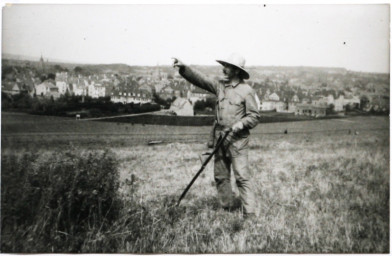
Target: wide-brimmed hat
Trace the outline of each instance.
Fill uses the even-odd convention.
[[[249,79],[249,74],[245,69],[245,59],[241,56],[235,53],[233,53],[225,60],[215,60],[219,63],[223,65],[227,65],[228,64],[233,66],[241,70],[243,74],[243,79]]]

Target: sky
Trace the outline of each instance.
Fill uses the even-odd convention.
[[[45,59],[84,63],[123,63],[131,65],[170,65],[174,56],[188,64],[217,65],[215,59],[224,59],[234,52],[244,56],[247,66],[253,65],[270,66],[308,66],[341,67],[355,71],[388,73],[390,60],[389,6],[385,4],[304,5],[242,4],[145,5],[138,4],[124,5],[74,5],[14,4],[2,8],[2,53],[39,57],[43,55]]]

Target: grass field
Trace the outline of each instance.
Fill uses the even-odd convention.
[[[114,154],[119,164],[120,178],[120,193],[123,203],[123,212],[106,233],[93,233],[89,240],[83,241],[80,252],[165,253],[329,253],[389,253],[389,119],[385,117],[359,117],[326,120],[261,124],[252,131],[249,159],[259,205],[259,216],[256,222],[244,222],[240,210],[229,212],[220,209],[216,197],[212,164],[208,165],[179,207],[172,206],[174,202],[201,165],[199,155],[206,150],[205,144],[210,127],[183,127],[123,124],[100,122],[75,121],[70,119],[2,113],[2,156],[16,155],[31,151],[44,155],[55,150],[64,150],[71,147],[77,151],[91,151],[109,148]],[[146,146],[148,140],[164,140],[162,145]]]

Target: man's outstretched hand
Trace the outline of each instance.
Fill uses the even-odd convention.
[[[183,62],[176,58],[171,58],[173,59],[173,63],[172,65],[173,67],[177,67],[180,68],[185,66],[185,64]]]

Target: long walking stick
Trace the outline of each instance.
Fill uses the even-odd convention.
[[[184,197],[190,188],[198,177],[202,172],[210,160],[219,149],[222,144],[228,135],[231,131],[231,129],[228,129],[223,132],[225,132],[223,136],[221,135],[218,140],[215,148],[213,151],[204,162],[201,167],[201,168],[196,174],[188,185],[183,192],[180,197],[177,203],[177,207],[179,205],[181,201]]]

